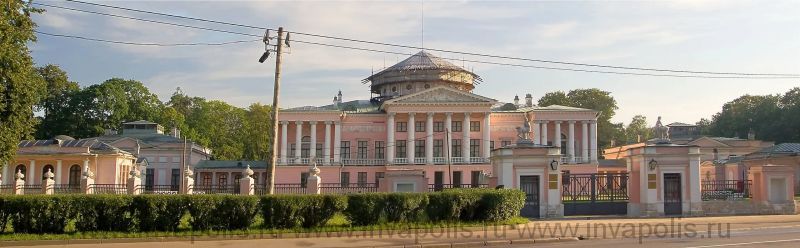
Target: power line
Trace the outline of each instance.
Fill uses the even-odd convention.
[[[241,40],[225,42],[217,43],[145,43],[131,42],[110,40],[95,38],[71,35],[49,33],[40,31],[33,31],[36,33],[49,36],[69,38],[84,40],[109,43],[130,45],[151,46],[160,46],[164,47],[171,46],[217,46],[233,44],[250,42],[261,41],[261,39],[249,40]]]
[[[778,73],[753,73],[700,71],[666,69],[639,67],[621,66],[581,63],[550,60],[525,58],[508,56],[495,55],[484,53],[467,52],[443,49],[429,48],[389,43],[364,40],[303,32],[291,31],[296,34],[321,38],[341,40],[345,41],[369,44],[420,50],[427,50],[441,52],[501,59],[515,60],[544,63],[578,66],[630,70],[694,74],[730,75],[749,76],[768,76],[791,77],[800,77],[800,74]],[[70,2],[129,11],[183,19],[248,28],[263,30],[263,27],[199,18],[143,10],[110,5],[73,0],[65,0]]]

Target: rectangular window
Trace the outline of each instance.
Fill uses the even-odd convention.
[[[460,121],[452,121],[452,132],[461,132],[462,130],[462,122]]]
[[[395,143],[395,147],[396,147],[395,151],[396,151],[395,157],[398,158],[403,158],[407,157],[407,152],[406,150],[407,144],[406,140],[397,140]]]
[[[161,156],[159,157],[158,158],[158,162],[161,163],[166,163],[168,159],[167,157]]]
[[[433,131],[436,132],[444,132],[445,127],[444,122],[434,122],[433,125]]]
[[[300,180],[301,187],[305,188],[307,185],[309,174],[308,172],[302,172],[300,176],[301,177]]]
[[[351,150],[350,145],[350,141],[341,141],[340,150],[340,157],[345,159],[349,159],[351,157],[350,154]]]
[[[180,163],[181,158],[178,156],[174,156],[176,157],[172,157],[172,162],[175,163]]]
[[[470,157],[479,157],[480,155],[480,139],[470,139]]]
[[[443,171],[435,171],[434,178],[434,184],[438,187],[436,188],[441,188],[441,185],[445,183],[444,182]]]
[[[203,177],[202,182],[203,185],[211,185],[212,183],[212,173],[203,173]]]
[[[456,188],[460,188],[462,183],[462,172],[460,171],[453,171],[452,174],[452,179],[453,187]]]
[[[375,159],[385,159],[385,145],[384,141],[375,141]]]
[[[365,187],[367,183],[367,172],[358,172],[357,177],[357,182],[359,186],[360,187]]]
[[[501,140],[501,147],[503,147],[511,145],[511,142],[513,141],[509,140]]]
[[[346,187],[349,185],[350,179],[350,173],[348,172],[341,172],[340,177],[340,183],[341,187]]]
[[[415,154],[415,157],[424,157],[426,156],[425,151],[425,140],[415,140],[415,146],[414,150]]]
[[[170,183],[172,189],[170,190],[177,190],[177,188],[180,184],[180,169],[172,169],[171,172],[171,185]]]
[[[480,183],[481,171],[471,171],[471,184],[473,188],[477,188]]]
[[[146,188],[152,189],[152,187],[154,184],[155,173],[155,169],[148,168],[147,170],[146,168],[145,179],[145,184]]]
[[[323,144],[321,143],[317,143],[316,146],[316,156],[317,158],[321,158],[324,157],[323,150]]]
[[[303,141],[305,142],[301,142],[301,158],[309,158],[310,154],[310,143],[307,141]]]
[[[356,142],[358,142],[357,158],[361,159],[365,159],[368,158],[368,141],[360,141],[362,140]]]
[[[444,143],[442,139],[437,139],[433,140],[433,156],[436,157],[444,157],[443,144]]]
[[[294,144],[290,144],[290,152],[287,157],[293,158],[296,156],[294,156],[296,149],[296,144],[292,143]]]
[[[417,121],[415,124],[415,132],[426,132],[425,127],[426,129],[426,122],[424,121]]]
[[[451,153],[453,157],[462,157],[461,146],[462,148],[462,140],[460,139],[452,139]]]
[[[470,131],[473,132],[479,132],[480,130],[480,122],[478,121],[470,121]]]
[[[495,146],[494,145],[494,141],[490,141],[490,150],[493,150]]]
[[[396,125],[396,131],[399,132],[407,132],[407,122],[397,122]]]
[[[385,173],[383,172],[376,172],[375,175],[375,185],[378,186],[380,182],[380,179],[385,177]]]

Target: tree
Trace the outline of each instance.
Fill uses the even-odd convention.
[[[786,140],[781,131],[781,111],[779,104],[781,99],[780,95],[771,95],[759,96],[745,95],[723,105],[722,111],[712,116],[711,134],[717,136],[746,138],[751,131],[755,133],[757,138],[765,140],[780,141]]]
[[[709,119],[705,118],[700,118],[702,119],[694,124],[698,126],[698,127],[700,135],[711,135],[711,130],[710,130],[712,122]]]
[[[196,136],[192,139],[200,144],[211,148],[214,154],[214,159],[229,160],[237,160],[242,159],[243,155],[244,145],[243,139],[247,138],[243,130],[245,110],[240,108],[235,107],[221,101],[214,100],[200,102],[192,111],[191,115],[187,117],[187,125],[196,131]]]
[[[47,65],[36,69],[38,73],[43,79],[46,84],[46,90],[44,95],[40,102],[36,105],[35,110],[42,112],[43,116],[40,120],[40,122],[36,129],[35,137],[38,139],[48,139],[60,134],[75,135],[75,110],[70,104],[76,92],[80,90],[79,85],[75,82],[69,81],[67,73],[55,65]]]
[[[646,141],[650,139],[653,134],[652,129],[648,126],[646,117],[642,115],[635,115],[631,121],[625,129],[627,140],[626,144],[632,144]]]
[[[272,143],[268,136],[271,128],[271,115],[272,107],[268,105],[264,105],[259,103],[254,103],[249,106],[245,115],[244,130],[245,135],[243,140],[244,144],[243,159],[250,160],[267,160],[270,148]]]
[[[123,118],[125,121],[148,120],[154,120],[159,115],[158,111],[161,110],[162,103],[155,94],[151,93],[148,88],[144,86],[141,82],[134,80],[128,80],[117,78],[113,78],[105,81],[102,85],[108,85],[111,87],[117,87],[122,89],[125,95],[124,99],[127,105],[128,110],[126,114]]]
[[[503,105],[499,108],[499,110],[504,111],[511,111],[519,109],[517,107],[517,106],[512,103],[507,103]]]
[[[43,12],[30,6],[30,3],[17,0],[3,1],[0,13],[0,81],[2,85],[0,89],[0,166],[14,159],[19,141],[30,137],[37,122],[33,115],[34,106],[44,93],[44,81],[35,70],[34,63],[27,46],[28,42],[36,42],[34,31],[36,25],[31,18],[31,14]]]
[[[563,91],[555,91],[557,92],[553,92],[547,93],[541,98],[537,101],[538,106],[548,106],[552,105],[571,106],[573,103],[567,96]]]

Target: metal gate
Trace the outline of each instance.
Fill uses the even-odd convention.
[[[564,205],[564,215],[627,215],[628,195],[627,187],[628,181],[628,173],[578,174],[563,173],[562,178],[562,201]]]
[[[540,218],[540,187],[539,183],[540,179],[539,176],[520,176],[520,189],[524,192],[526,196],[525,203],[521,211],[521,216],[532,218]]]
[[[678,173],[664,173],[664,215],[682,215],[682,208],[681,175]]]

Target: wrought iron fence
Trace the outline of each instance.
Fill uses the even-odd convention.
[[[431,192],[437,192],[442,191],[446,189],[459,188],[488,188],[488,184],[429,184],[427,189]]]
[[[22,186],[22,192],[24,195],[37,194],[42,194],[44,193],[41,184],[27,184]]]
[[[590,202],[605,201],[627,201],[629,198],[627,190],[628,174],[624,173],[587,174],[574,174],[564,173],[562,176],[562,201],[567,202],[586,201]]]
[[[233,185],[194,185],[192,189],[192,194],[237,194],[239,189]]]
[[[337,194],[360,193],[377,192],[378,186],[376,183],[351,183],[347,184],[335,183],[323,183],[320,187],[320,192],[324,194]]]
[[[179,185],[147,185],[143,188],[144,190],[140,193],[145,194],[179,194]]]
[[[750,198],[751,194],[752,180],[705,180],[701,182],[701,196],[702,200],[733,200]]]
[[[54,193],[57,194],[77,194],[82,193],[81,188],[79,184],[54,184]]]
[[[6,195],[11,194],[15,194],[15,185],[13,184],[3,184],[1,185],[0,186],[0,194],[4,194]]]
[[[127,185],[125,184],[92,184],[89,188],[91,193],[94,194],[127,194]]]
[[[304,184],[296,183],[275,183],[274,194],[306,194],[306,188]],[[261,184],[255,184],[254,195],[267,195],[268,191],[265,185]]]

